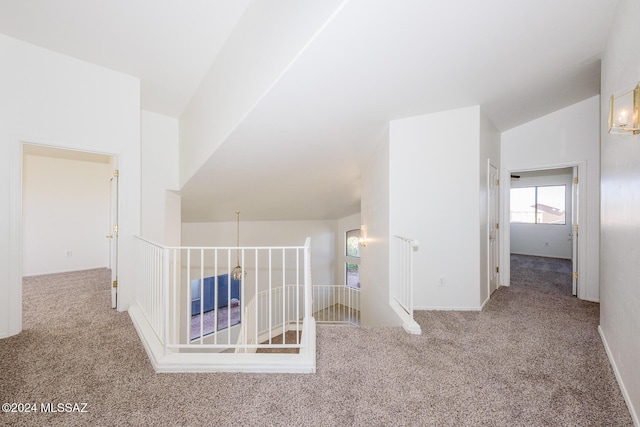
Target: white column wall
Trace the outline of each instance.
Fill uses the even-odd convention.
[[[164,244],[168,246],[181,246],[182,240],[181,198],[178,194],[169,190],[165,190],[165,223]]]
[[[181,224],[175,216],[169,214],[167,203],[174,199],[168,191],[177,191],[179,183],[178,159],[179,153],[179,122],[177,118],[170,117],[147,111],[142,111],[141,118],[141,235],[145,238],[158,243],[168,245],[170,241],[179,241],[173,234],[180,231]]]
[[[599,149],[600,131],[599,117],[600,97],[595,96],[502,133],[501,145],[501,183],[510,182],[510,171],[520,171],[562,167],[579,165],[579,190],[580,194],[579,217],[580,236],[578,245],[580,249],[578,298],[599,302],[599,252],[600,216],[599,211],[600,185],[600,153]],[[502,228],[500,243],[502,247],[501,268],[502,284],[508,284],[510,275],[509,263],[510,243],[510,234],[508,226]],[[509,185],[501,185],[501,223],[509,224]]]
[[[393,310],[390,305],[389,272],[389,190],[389,134],[387,130],[378,141],[374,141],[372,148],[363,160],[362,169],[361,220],[367,231],[368,246],[361,248],[361,269],[360,273],[361,283],[361,326],[402,326],[402,321]]]
[[[606,49],[602,61],[602,91],[603,103],[600,116],[602,142],[601,147],[602,164],[601,173],[601,227],[600,292],[601,302],[600,331],[615,372],[636,425],[640,425],[640,370],[637,365],[640,358],[640,269],[640,177],[640,136],[614,135],[607,133],[608,98],[612,94],[617,94],[634,88],[640,79],[640,25],[640,3],[636,0],[619,0]]]
[[[390,167],[389,178],[390,186],[389,213],[390,235],[396,234],[418,240],[421,248],[415,253],[414,285],[414,308],[419,309],[441,309],[476,310],[480,308],[480,234],[479,229],[480,165],[480,107],[470,107],[392,121],[390,125]]]
[[[0,131],[0,199],[4,206],[0,211],[0,234],[6,236],[0,246],[0,338],[19,333],[22,327],[22,223],[21,200],[22,172],[22,143],[26,142],[107,154],[119,156],[121,186],[120,201],[120,286],[119,309],[126,309],[133,296],[133,281],[135,276],[133,236],[139,233],[140,219],[140,92],[138,79],[78,60],[4,36],[0,34],[0,55],[2,62],[0,69],[0,116],[2,120]]]

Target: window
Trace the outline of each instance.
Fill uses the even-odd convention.
[[[359,264],[355,263],[346,263],[346,285],[347,287],[359,289],[360,287],[359,268]]]
[[[564,225],[566,221],[565,215],[566,185],[558,185],[556,186],[542,186],[515,188],[511,188],[510,195],[510,222],[515,223],[546,224],[560,224]]]
[[[360,229],[355,229],[353,230],[347,231],[346,236],[346,256],[351,257],[355,257],[360,258],[360,249],[359,245],[360,233]]]
[[[345,245],[345,253],[347,260],[345,267],[345,283],[347,287],[359,289],[360,287],[359,267],[360,249],[359,240],[360,242],[360,229],[355,229],[346,232]]]

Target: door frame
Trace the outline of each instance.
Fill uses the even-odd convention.
[[[111,156],[111,161],[110,165],[112,170],[112,176],[110,180],[109,220],[108,233],[106,237],[109,239],[109,268],[111,271],[111,308],[117,309],[118,279],[118,247],[119,225],[119,160],[118,156]]]
[[[500,223],[504,225],[500,235],[499,260],[501,268],[500,273],[501,286],[510,286],[510,227],[506,227],[510,222],[510,185],[501,185],[500,192],[501,190],[500,200],[503,202],[500,210]],[[587,250],[586,244],[587,238],[586,215],[586,208],[587,198],[585,188],[583,184],[577,196],[577,207],[581,217],[580,233],[581,237],[578,241],[576,250],[578,261],[578,268],[577,270],[579,283],[583,284],[588,283],[586,259],[585,255]],[[519,168],[502,169],[500,180],[501,183],[510,182],[510,177],[513,172],[522,172],[553,169],[568,168],[577,168],[577,174],[579,183],[587,183],[587,178],[586,161],[576,161],[551,164],[544,164]],[[580,299],[586,299],[586,286],[578,286],[577,292],[576,296]]]
[[[11,174],[12,180],[10,184],[11,198],[10,221],[12,225],[12,231],[9,237],[10,247],[18,249],[10,252],[11,266],[9,285],[10,291],[16,291],[15,300],[19,300],[19,304],[14,306],[15,312],[10,313],[10,320],[13,326],[17,328],[17,333],[22,330],[22,302],[23,252],[24,249],[22,228],[23,224],[23,187],[24,157],[25,145],[31,145],[49,148],[110,156],[115,162],[119,162],[119,155],[115,153],[108,153],[72,147],[68,147],[63,145],[37,142],[21,139],[18,143],[14,144],[15,150],[12,157],[16,160],[13,166],[13,170]],[[11,287],[12,278],[16,278],[17,286]],[[120,210],[118,206],[118,215]]]
[[[501,198],[500,173],[500,169],[491,162],[491,159],[488,159],[487,164],[487,245],[488,249],[487,254],[487,275],[487,286],[488,292],[487,300],[492,296],[491,281],[492,274],[491,267],[492,248],[491,247],[491,232],[492,228],[491,221],[491,215],[492,203],[496,204],[495,205],[496,224],[495,231],[496,237],[493,243],[498,246],[496,264],[498,268],[496,275],[496,291],[501,285],[501,273],[500,268],[501,262],[500,249],[501,245],[500,238],[501,233],[499,224],[501,224],[500,202]],[[496,178],[498,182],[494,184],[497,189],[495,196],[495,200],[492,200],[491,168],[496,169]]]
[[[579,286],[579,282],[578,267],[579,255],[578,251],[579,239],[579,230],[577,225],[580,223],[579,206],[578,204],[580,189],[578,173],[578,167],[573,167],[572,176],[571,196],[572,212],[572,230],[570,234],[572,246],[572,295],[577,296]]]

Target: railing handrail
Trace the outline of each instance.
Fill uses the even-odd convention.
[[[343,288],[347,288],[354,291],[360,292],[361,289],[359,288],[351,287],[343,284],[335,285],[317,284],[313,284],[312,287],[330,287]]]
[[[167,246],[153,241],[137,235],[135,237],[140,240],[162,249],[179,250],[239,250],[252,250],[275,249],[304,249],[310,247],[310,240],[308,237],[304,245],[300,246]]]
[[[418,240],[405,237],[398,235],[393,235],[393,237],[397,238],[411,244],[412,248],[412,249],[417,250],[419,246],[419,242]]]

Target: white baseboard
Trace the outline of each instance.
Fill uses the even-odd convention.
[[[34,277],[43,275],[56,274],[66,273],[79,272],[90,270],[103,269],[110,269],[103,265],[104,266],[90,267],[82,267],[69,269],[55,270],[45,272],[41,272],[24,274],[23,277]]]
[[[635,426],[640,427],[640,419],[632,403],[629,395],[620,374],[613,356],[606,339],[604,332],[600,326],[598,326],[598,330],[600,335],[608,358],[612,367],[614,374],[630,413]]]
[[[138,335],[149,358],[151,364],[156,372],[236,372],[267,373],[316,373],[316,329],[315,320],[311,317],[304,320],[302,342],[306,340],[306,334],[309,334],[308,347],[301,348],[299,354],[257,353],[185,353],[166,351],[137,304],[132,304],[128,311]]]

